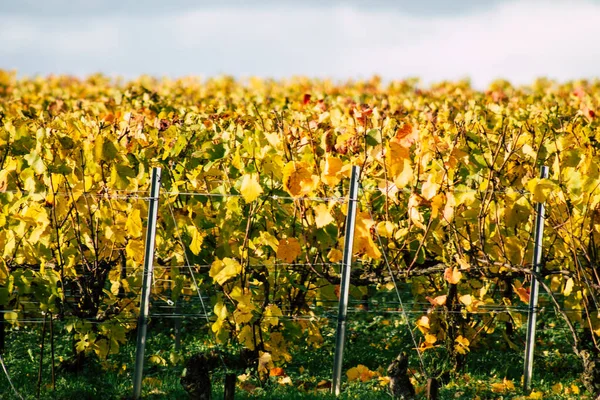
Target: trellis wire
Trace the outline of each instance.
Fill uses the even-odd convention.
[[[204,310],[204,315],[188,314],[170,314],[174,317],[197,318],[204,318],[210,323],[209,315],[212,313],[206,311],[206,309],[203,298],[200,293],[200,289],[196,281],[195,274],[191,267],[210,267],[210,264],[206,265],[190,265],[174,214],[173,209],[169,203],[169,208],[174,221],[177,235],[182,247],[183,247],[187,265],[181,266],[189,270],[192,279],[202,306]],[[400,310],[395,311],[391,310],[381,311],[381,313],[401,313],[404,317],[408,326],[410,326],[407,314],[423,313],[423,310],[407,310],[404,306],[419,303],[402,302],[401,296],[385,252],[382,252],[384,260],[389,271],[397,295],[401,306]],[[120,191],[126,195],[111,195],[107,193],[82,193],[81,196],[97,197],[103,199],[126,199],[147,200],[151,197],[138,196],[135,191]],[[481,314],[493,312],[508,312],[507,310],[518,312],[527,312],[527,307],[505,307],[501,309],[487,310],[480,306],[480,311],[473,311],[459,310],[450,312],[474,314]],[[285,196],[261,196],[278,200],[297,200],[320,201],[345,200],[345,198],[331,197],[306,197],[302,198]],[[241,197],[237,194],[225,194],[182,192],[162,192],[167,196],[198,196]],[[290,263],[277,263],[272,265],[285,266],[304,266],[310,264]],[[479,193],[482,191],[474,190],[454,190],[454,192],[472,192]],[[375,311],[361,310],[355,310],[351,312],[375,313]],[[375,231],[379,244],[383,248],[381,238],[376,230]],[[509,191],[502,190],[486,191],[487,192],[502,193],[506,193]],[[153,313],[152,317],[167,318],[167,316]],[[516,193],[524,195],[529,192],[513,190],[512,193]],[[416,347],[416,339],[410,329],[412,339]],[[566,308],[561,311],[581,311],[578,309],[568,309]],[[157,268],[173,268],[176,266],[157,266]],[[59,195],[72,196],[66,192],[62,194],[58,193],[53,195]],[[436,309],[429,308],[429,312],[440,312]],[[423,369],[423,362],[420,352],[419,354],[420,362]],[[321,263],[324,265],[333,265],[338,263]],[[372,209],[369,207],[369,212],[373,220]],[[20,191],[12,191],[15,193],[27,193]],[[289,317],[297,320],[300,317]],[[89,322],[94,322],[92,317]],[[588,277],[584,276],[588,285],[587,278]],[[427,305],[424,301],[422,304]],[[286,317],[278,317],[282,319]]]
[[[210,323],[210,321],[202,295],[200,289],[199,285],[198,285],[194,274],[191,268],[184,243],[178,227],[176,218],[172,207],[170,203],[168,203],[169,210],[175,227],[175,231],[183,251],[185,260],[190,272],[191,278],[192,276],[193,283],[196,288],[197,293],[201,303],[202,309],[206,318],[207,323]],[[219,352],[218,354],[221,362],[227,374],[229,371],[222,354]]]
[[[419,347],[417,343],[416,338],[412,329],[410,329],[410,322],[408,318],[408,314],[405,312],[405,308],[392,270],[388,259],[379,233],[375,230],[376,237],[377,237],[379,246],[384,259],[384,261],[390,274],[399,303],[401,307],[403,317],[410,333],[410,335],[418,355],[421,368],[423,375],[428,376],[425,367],[423,359],[421,353],[418,349]],[[367,206],[371,219],[374,220],[372,213],[371,207]]]

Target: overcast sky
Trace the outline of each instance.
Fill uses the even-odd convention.
[[[303,75],[336,79],[365,78],[377,74],[388,80],[419,76],[425,84],[446,79],[470,78],[474,86],[484,88],[495,78],[505,78],[517,84],[531,83],[536,76],[564,80],[600,77],[600,1],[596,0],[494,0],[423,0],[303,1],[269,0],[256,1],[228,0],[221,1],[189,0],[0,0],[0,68],[15,69],[22,75],[67,73],[81,76],[96,72],[130,78],[142,74],[176,77],[187,75],[209,76],[227,74],[242,78],[255,75],[275,78]]]

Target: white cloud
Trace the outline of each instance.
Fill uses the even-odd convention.
[[[378,73],[388,80],[416,76],[427,82],[470,77],[475,86],[483,87],[495,78],[504,77],[516,83],[530,83],[536,77],[545,76],[562,80],[596,77],[600,60],[600,46],[595,46],[595,38],[600,37],[600,5],[582,1],[563,2],[516,1],[501,3],[486,10],[456,15],[417,16],[382,8],[368,11],[349,6],[311,7],[225,8],[197,9],[191,12],[148,15],[49,18],[21,16],[17,19],[0,16],[0,67],[15,68],[25,73],[90,73],[98,71],[133,76],[143,73],[168,75],[229,73],[238,76],[256,75],[281,77],[297,74],[343,79],[369,76]]]

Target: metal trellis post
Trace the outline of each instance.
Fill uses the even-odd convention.
[[[153,271],[153,265],[155,242],[157,220],[159,196],[161,180],[161,168],[153,168],[150,192],[147,231],[144,260],[144,269],[142,283],[142,289],[138,325],[135,369],[134,373],[133,392],[133,399],[139,399],[141,395],[146,337],[148,319],[149,305]]]
[[[346,222],[344,251],[342,263],[341,267],[342,271],[340,290],[340,297],[338,315],[338,321],[336,335],[336,343],[333,372],[332,391],[336,396],[340,394],[343,355],[345,340],[346,322],[348,303],[351,267],[352,259],[354,234],[356,217],[360,167],[353,165],[351,175],[349,201],[348,202]]]
[[[545,208],[543,203],[536,203],[536,219],[534,237],[534,243],[533,262],[532,269],[536,274],[532,274],[531,283],[529,304],[525,354],[523,387],[525,392],[529,393],[531,389],[531,381],[532,375],[536,325],[539,288],[539,283],[536,275],[539,275],[541,269],[542,253],[542,243],[543,237]],[[547,166],[542,166],[541,171],[540,178],[544,179],[548,177],[549,170]]]

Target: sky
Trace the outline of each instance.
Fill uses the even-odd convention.
[[[226,74],[241,78],[253,76],[280,78],[298,75],[339,80],[368,78],[376,74],[387,80],[420,77],[424,85],[446,80],[470,79],[474,87],[484,88],[495,79],[506,79],[516,84],[529,84],[538,76],[559,80],[592,79],[600,76],[600,0],[349,0],[345,1],[311,0],[226,0],[216,1],[195,0],[0,0],[0,69],[16,70],[20,75],[72,74],[82,76],[98,72],[113,76],[135,77],[142,74],[173,77],[192,75],[204,77]]]

